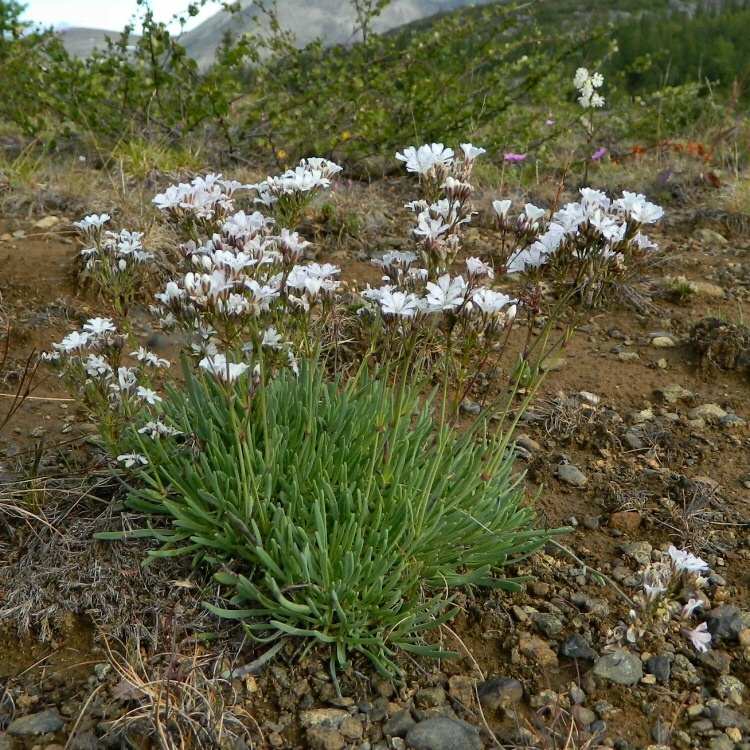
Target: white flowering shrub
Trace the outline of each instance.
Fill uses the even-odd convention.
[[[243,620],[252,637],[275,639],[292,635],[330,646],[333,661],[343,665],[352,652],[368,657],[383,674],[397,671],[394,648],[437,657],[441,646],[424,641],[424,634],[455,614],[443,589],[468,584],[513,588],[519,583],[500,574],[507,564],[531,554],[560,530],[537,530],[508,446],[517,417],[541,383],[541,362],[573,332],[573,322],[556,342],[549,339],[558,316],[571,301],[600,296],[611,277],[601,270],[618,264],[641,242],[640,226],[658,219],[660,209],[629,193],[615,203],[593,190],[545,222],[547,211],[528,204],[513,225],[508,219],[510,202],[496,201],[501,255],[489,259],[467,258],[463,274],[452,271],[465,228],[474,214],[469,180],[474,161],[485,151],[465,142],[459,158],[441,143],[407,148],[397,157],[418,177],[425,196],[406,205],[415,214],[414,251],[390,253],[374,262],[383,270],[383,285],[356,294],[364,356],[351,378],[330,369],[336,358],[322,346],[332,319],[342,305],[338,266],[304,261],[307,246],[294,227],[314,194],[327,188],[340,167],[323,159],[303,159],[296,168],[252,186],[210,175],[168,189],[153,200],[163,216],[183,233],[180,272],[158,293],[152,309],[164,332],[177,332],[183,345],[183,379],[164,383],[169,362],[139,346],[128,326],[122,334],[111,319],[94,318],[46,354],[101,427],[106,446],[130,482],[129,507],[164,520],[143,530],[162,544],[151,556],[189,555],[221,569],[215,579],[226,588],[229,605],[214,612]],[[526,346],[480,418],[461,435],[452,427],[462,398],[471,391],[485,365],[504,355],[510,331],[521,317],[527,327]],[[93,261],[104,288],[151,258],[134,233],[121,233],[110,262],[101,249]],[[548,268],[565,277],[571,291],[548,304],[537,281]],[[108,217],[91,216],[79,224],[88,244],[103,248]],[[428,373],[413,366],[428,347],[439,353]],[[441,385],[425,398],[420,372]],[[490,415],[500,418],[500,429],[488,429]],[[522,378],[525,398],[513,402]]]

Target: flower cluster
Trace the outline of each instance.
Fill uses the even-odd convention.
[[[603,107],[605,101],[603,96],[595,91],[603,85],[603,76],[599,73],[591,73],[585,68],[582,67],[577,69],[573,80],[574,86],[578,89],[580,94],[578,102],[586,109]]]
[[[417,244],[421,261],[431,275],[443,274],[454,260],[460,246],[460,228],[471,220],[473,209],[470,203],[473,188],[468,182],[475,159],[485,153],[485,149],[466,143],[461,144],[462,158],[455,161],[453,149],[447,148],[441,143],[424,144],[418,148],[411,146],[396,154],[397,159],[404,162],[407,170],[419,176],[426,198],[408,203],[405,207],[416,214],[416,225],[412,235]]]
[[[279,176],[270,176],[264,181],[248,186],[256,192],[255,202],[273,213],[274,217],[284,226],[294,226],[298,223],[301,213],[319,191],[330,187],[332,178],[343,168],[333,162],[322,158],[313,157],[302,159],[297,167],[288,170]]]
[[[692,628],[687,626],[695,611],[706,605],[707,599],[702,591],[708,579],[701,575],[709,570],[708,563],[690,552],[670,546],[664,559],[648,564],[641,573],[642,593],[636,596],[637,612],[634,608],[630,613],[631,624],[627,631],[627,640],[635,642],[639,634],[645,633],[648,625],[657,630],[677,619],[682,632],[698,652],[706,652],[711,642],[711,637],[705,621]]]

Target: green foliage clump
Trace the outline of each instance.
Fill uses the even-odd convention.
[[[153,557],[188,554],[224,567],[216,578],[231,589],[231,610],[210,609],[225,617],[250,618],[246,628],[253,636],[270,640],[290,634],[330,645],[338,663],[345,663],[347,653],[362,653],[383,673],[399,671],[392,657],[394,647],[429,656],[440,656],[439,644],[426,645],[422,636],[455,614],[444,588],[470,584],[515,589],[519,581],[493,575],[505,566],[536,551],[554,532],[532,529],[533,509],[524,503],[522,478],[511,474],[513,460],[503,437],[482,435],[473,430],[460,438],[448,425],[435,429],[429,401],[420,408],[418,390],[408,387],[400,397],[378,374],[364,374],[348,383],[324,382],[322,365],[305,361],[297,378],[287,370],[266,386],[262,404],[258,394],[248,399],[247,384],[224,387],[209,376],[186,373],[187,391],[171,389],[163,404],[163,420],[183,436],[167,440],[150,439],[133,431],[130,448],[148,457],[150,469],[141,474],[148,487],[131,491],[128,505],[136,510],[169,517],[171,528],[154,527],[147,533],[164,544]]]

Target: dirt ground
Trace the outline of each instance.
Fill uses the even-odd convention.
[[[718,721],[697,727],[723,676],[750,684],[748,642],[717,638],[709,654],[698,655],[677,636],[640,644],[634,651],[685,657],[669,682],[623,686],[592,679],[591,662],[564,658],[558,651],[566,636],[581,632],[599,655],[627,619],[629,605],[611,585],[600,586],[590,570],[602,572],[625,590],[638,567],[627,545],[649,543],[655,552],[673,544],[705,557],[718,577],[709,587],[713,607],[732,604],[744,614],[750,609],[750,337],[740,324],[750,319],[750,239],[722,215],[705,215],[698,206],[666,206],[666,219],[654,234],[663,260],[641,287],[648,305],[639,310],[622,305],[598,314],[573,336],[522,424],[518,466],[526,471],[530,496],[543,485],[537,507],[540,525],[575,527],[562,541],[576,558],[551,548],[517,568],[538,578],[519,595],[466,593],[460,600],[463,612],[444,635],[465,656],[453,662],[407,663],[407,683],[396,692],[355,669],[342,679],[343,698],[333,696],[317,655],[295,663],[292,651],[280,654],[270,668],[229,680],[252,747],[338,747],[302,723],[303,711],[336,707],[366,720],[361,738],[336,729],[350,747],[365,748],[389,742],[381,728],[399,707],[418,713],[446,705],[481,731],[485,747],[526,747],[512,734],[544,714],[551,691],[567,695],[576,684],[604,726],[597,742],[626,749],[658,744],[655,727],[668,727],[673,747],[745,748],[746,726],[735,739]],[[107,528],[119,511],[116,488],[85,438],[91,431],[58,381],[40,368],[33,379],[30,395],[0,433],[0,632],[0,747],[152,747],[106,738],[108,724],[143,705],[140,694],[123,695],[124,680],[106,646],[139,638],[146,675],[165,663],[162,653],[190,653],[219,671],[255,660],[263,649],[242,641],[238,627],[227,627],[214,647],[196,644],[194,631],[218,626],[199,612],[206,575],[171,563],[141,571],[141,545],[91,542],[90,532]],[[5,215],[0,220],[0,307],[9,327],[8,352],[0,385],[0,422],[13,401],[28,359],[95,314],[107,315],[106,306],[77,282],[75,216]],[[402,245],[405,225],[398,189],[386,182],[349,186],[345,206],[359,212],[361,235],[356,241],[313,221],[319,233],[320,259],[342,265],[346,280],[375,281],[379,275],[366,256]],[[512,713],[483,711],[469,685],[492,677],[520,679],[525,694]],[[54,709],[63,718],[62,728],[35,738],[2,733],[17,717]],[[533,614],[546,612],[564,621],[562,633],[545,632]],[[576,466],[586,479],[582,487],[560,480],[560,465]],[[447,702],[432,707],[422,691],[442,686]],[[355,708],[386,700],[382,718]],[[479,248],[490,236],[481,227],[472,237]],[[549,747],[586,747],[583,721],[579,743]],[[733,705],[750,724],[747,703]],[[587,606],[585,597],[605,603],[599,608]],[[721,410],[699,416],[705,404]],[[734,744],[716,744],[721,734]],[[690,706],[708,705],[703,715]]]

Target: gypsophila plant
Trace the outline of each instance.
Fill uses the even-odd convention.
[[[707,562],[693,554],[670,545],[662,560],[650,563],[641,572],[641,589],[633,599],[635,606],[629,611],[629,623],[620,630],[626,642],[634,644],[645,637],[664,636],[668,631],[677,630],[690,641],[695,649],[700,652],[708,651],[712,638],[705,622],[689,628],[691,620],[696,611],[706,605],[708,600],[703,590],[708,580],[703,574],[710,570]]]
[[[545,224],[546,210],[528,205],[512,227],[507,219],[510,202],[497,201],[500,257],[466,259],[464,274],[451,270],[472,214],[471,165],[485,150],[464,142],[457,160],[453,150],[434,142],[396,155],[419,179],[424,195],[406,206],[415,214],[414,251],[390,253],[378,260],[385,284],[352,294],[364,336],[362,359],[352,377],[334,372],[327,327],[342,302],[338,266],[304,261],[309,243],[298,235],[296,223],[314,195],[328,186],[340,167],[324,159],[303,159],[297,168],[252,186],[210,175],[168,188],[153,200],[163,217],[183,233],[180,273],[157,294],[153,310],[164,331],[180,333],[184,377],[156,390],[167,361],[143,349],[132,352],[139,364],[124,365],[126,339],[111,319],[97,318],[64,339],[48,357],[93,415],[99,410],[105,444],[130,483],[129,507],[164,520],[138,532],[161,543],[150,557],[183,555],[213,567],[230,604],[213,612],[241,620],[252,637],[266,642],[293,636],[330,647],[332,666],[345,664],[353,653],[366,657],[383,673],[396,673],[395,649],[436,657],[444,652],[427,634],[454,615],[452,587],[471,584],[513,589],[519,581],[501,576],[505,565],[531,554],[561,530],[537,530],[508,446],[516,420],[541,384],[543,360],[567,340],[584,313],[603,299],[613,276],[600,272],[659,211],[641,196],[627,196],[611,205],[593,191],[561,217]],[[482,369],[498,363],[508,350],[508,336],[521,316],[528,330],[520,353],[476,422],[461,435],[453,428],[459,404],[478,382]],[[541,273],[556,268],[566,292],[549,301],[539,282]],[[579,307],[555,341],[550,336],[568,303]],[[89,217],[81,228],[96,241],[105,218]],[[556,246],[537,247],[547,234],[559,237]],[[432,368],[414,366],[436,351]],[[101,273],[102,285],[118,283],[118,276]]]
[[[595,110],[604,106],[606,99],[597,91],[603,84],[604,80],[602,74],[597,72],[590,73],[587,68],[581,67],[576,70],[573,82],[579,93],[578,101],[585,113],[580,117],[580,122],[584,130],[586,138],[586,151],[584,158],[583,184],[587,184],[588,178],[588,164],[590,148],[595,136]],[[596,160],[606,153],[606,147],[602,153],[600,149],[590,158]]]

